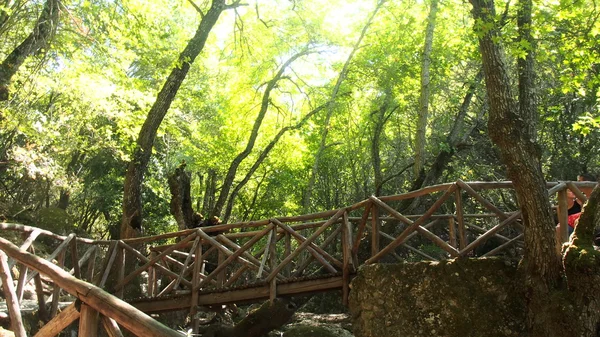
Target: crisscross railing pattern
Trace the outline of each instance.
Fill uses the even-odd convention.
[[[19,243],[19,251],[36,253],[33,243],[41,237],[55,240],[56,246],[44,259],[77,279],[110,291],[117,297],[126,298],[136,307],[145,312],[188,309],[193,318],[199,306],[255,301],[277,297],[341,289],[345,304],[348,297],[350,279],[360,264],[421,259],[436,260],[446,258],[495,255],[510,249],[518,254],[523,236],[523,225],[511,182],[458,182],[433,186],[403,194],[369,198],[348,207],[312,214],[198,228],[148,237],[113,241],[83,239],[73,235],[61,236],[42,229],[14,224],[0,224],[3,237]],[[59,280],[40,276],[38,266],[17,260],[8,240],[0,239],[0,248],[10,257],[4,274],[9,274],[16,264],[19,270],[15,298],[21,303],[25,285],[34,281],[42,319],[48,321],[57,315],[60,297],[67,291],[74,298],[80,296],[69,289],[59,286]],[[566,240],[567,212],[567,190],[571,190],[581,201],[587,201],[580,187],[594,187],[595,183],[569,182],[548,183],[548,193],[556,202],[557,218],[561,228],[562,240]],[[403,202],[413,203],[419,199],[422,214],[404,214],[400,208]],[[136,298],[128,298],[128,287],[139,286],[141,281],[144,285]],[[495,240],[496,246],[483,252],[476,251],[489,239]],[[107,330],[115,327],[114,317],[107,317],[105,325]],[[73,314],[68,319],[60,318],[63,325],[82,314]],[[51,295],[47,298],[44,291],[50,285]],[[64,316],[73,311],[68,309],[60,313]]]

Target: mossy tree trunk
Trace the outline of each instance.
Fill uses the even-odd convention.
[[[507,64],[501,44],[500,27],[492,0],[471,0],[473,15],[476,20],[475,29],[478,36],[490,109],[488,127],[492,141],[498,146],[509,177],[513,182],[525,227],[525,252],[522,265],[525,276],[527,299],[527,323],[528,335],[534,337],[565,336],[597,336],[600,316],[596,290],[599,286],[600,258],[592,246],[593,227],[598,218],[597,214],[598,190],[593,196],[588,207],[581,219],[572,245],[568,249],[563,270],[560,258],[554,250],[555,240],[553,220],[540,162],[540,152],[536,143],[536,133],[535,122],[537,118],[534,94],[534,67],[533,62],[534,42],[530,34],[532,0],[523,0],[518,3],[517,21],[519,30],[519,38],[531,46],[526,57],[518,61],[519,89],[518,102],[513,93]],[[565,288],[564,277],[566,275],[569,288]]]

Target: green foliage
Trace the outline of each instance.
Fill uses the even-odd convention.
[[[12,82],[14,97],[0,106],[0,195],[3,215],[8,218],[25,209],[23,216],[58,206],[61,196],[68,196],[67,214],[75,230],[106,238],[120,223],[124,175],[143,121],[168,73],[188,61],[177,58],[201,18],[189,2],[169,0],[164,2],[131,0],[86,1],[65,2],[59,28],[49,48],[27,62]],[[211,33],[205,49],[192,66],[158,132],[151,163],[144,180],[144,222],[146,235],[175,229],[169,210],[168,173],[184,161],[192,175],[192,195],[195,210],[215,200],[230,162],[244,148],[259,109],[265,84],[288,57],[308,46],[316,51],[291,65],[268,99],[269,106],[254,149],[239,167],[233,186],[241,181],[277,133],[328,100],[343,65],[375,3],[371,1],[268,1],[257,1],[224,13]],[[441,151],[456,152],[440,178],[446,181],[504,179],[504,173],[486,133],[484,88],[479,84],[459,135],[465,139],[456,149],[446,142],[471,81],[480,68],[477,37],[497,25],[501,29],[512,77],[516,82],[516,61],[531,52],[535,54],[540,117],[538,125],[544,169],[549,179],[572,179],[580,171],[596,171],[600,165],[598,103],[600,87],[597,10],[589,0],[535,4],[533,32],[536,46],[518,39],[515,19],[516,7],[499,3],[495,22],[473,22],[468,8],[456,0],[440,3],[431,59],[431,93],[426,168]],[[405,192],[416,178],[406,167],[411,166],[420,86],[421,56],[428,9],[423,2],[387,2],[382,7],[351,63],[334,103],[323,160],[320,164],[310,210],[318,211],[344,206],[366,198],[375,192],[372,147],[376,128],[381,127],[379,150],[384,194]],[[323,110],[310,118],[302,128],[285,133],[235,198],[230,222],[299,214],[327,114]],[[24,1],[23,6],[7,8],[8,21],[0,25],[0,57],[5,58],[30,29],[42,4]],[[389,92],[390,106],[379,119],[377,114]],[[214,189],[209,188],[209,172],[215,172]],[[206,11],[209,2],[197,3]]]

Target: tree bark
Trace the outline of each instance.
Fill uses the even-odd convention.
[[[183,230],[195,227],[196,223],[194,216],[194,211],[192,207],[191,192],[191,174],[185,170],[185,165],[181,165],[180,167],[176,168],[175,172],[169,176],[168,181],[169,187],[171,194],[170,211],[176,220],[179,230]]]
[[[248,314],[247,316],[234,326],[220,325],[211,326],[203,332],[202,336],[207,337],[257,337],[266,336],[269,332],[282,326],[288,322],[296,311],[298,306],[288,299],[277,298],[273,303],[266,302],[258,309]]]
[[[421,79],[421,89],[419,101],[419,110],[417,124],[417,128],[415,140],[415,163],[413,167],[415,176],[419,176],[424,165],[426,138],[427,125],[429,112],[430,86],[430,69],[433,40],[436,18],[438,7],[438,0],[431,0],[431,5],[429,14],[427,20],[427,24],[422,58]]]
[[[6,101],[9,97],[9,91],[8,87],[13,77],[28,57],[37,53],[48,45],[48,43],[53,36],[59,23],[59,0],[47,0],[37,21],[32,31],[25,40],[10,53],[0,65],[0,101]]]
[[[531,113],[535,111],[534,100],[521,97],[520,105],[515,101],[511,88],[507,67],[500,41],[499,27],[494,20],[495,12],[494,2],[490,0],[470,0],[473,7],[473,15],[477,23],[475,29],[478,34],[490,109],[488,125],[490,137],[500,150],[503,161],[507,169],[507,175],[513,182],[521,210],[524,225],[525,247],[523,262],[528,293],[528,329],[531,336],[554,336],[552,316],[548,311],[551,307],[550,300],[550,292],[560,287],[562,274],[560,259],[554,249],[555,241],[553,220],[540,162],[540,155],[535,142],[535,128]],[[525,4],[519,4],[519,10],[532,10],[529,1],[525,0]],[[520,71],[520,80],[532,75],[526,71]],[[533,90],[521,84],[521,90]],[[525,69],[534,69],[532,65]]]
[[[192,64],[203,48],[210,32],[222,12],[226,8],[225,0],[213,0],[211,7],[203,17],[195,34],[179,57],[178,64],[171,72],[153,104],[141,129],[131,161],[128,165],[124,185],[123,210],[121,225],[121,239],[135,237],[142,229],[142,202],[141,193],[144,176],[148,165],[157,131],[189,70]]]
[[[270,92],[274,89],[288,67],[297,59],[307,54],[309,50],[303,50],[289,58],[278,70],[274,77],[268,82],[262,97],[261,106],[260,110],[255,120],[254,125],[247,143],[245,149],[235,157],[230,165],[222,186],[218,199],[213,209],[210,213],[209,217],[216,216],[221,216],[221,212],[229,195],[230,190],[238,168],[242,161],[250,154],[253,149],[263,120],[270,104]]]

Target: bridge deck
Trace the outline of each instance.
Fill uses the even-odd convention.
[[[70,276],[56,276],[71,274],[77,282],[105,289],[115,295],[115,299],[124,298],[140,310],[149,313],[174,310],[189,310],[192,317],[199,306],[260,301],[281,296],[291,296],[341,289],[343,301],[347,301],[350,280],[360,264],[422,259],[432,260],[479,255],[490,256],[510,250],[518,254],[523,230],[511,182],[459,182],[437,185],[395,196],[372,197],[347,207],[319,213],[200,228],[148,237],[114,241],[78,238],[73,234],[65,237],[38,228],[6,223],[0,224],[0,249],[9,255],[8,271],[16,264],[20,271],[15,296],[20,303],[24,286],[34,281],[41,299],[39,303],[49,302],[50,310],[44,320],[54,318],[60,292],[66,292],[90,305],[96,305],[80,293],[61,286]],[[581,199],[586,200],[579,188],[595,183],[561,182],[548,184],[548,194],[557,200],[557,215],[566,241],[566,190],[570,190]],[[55,250],[43,260],[36,260],[25,254],[41,236],[56,240]],[[419,198],[421,205],[427,205],[422,214],[403,214],[397,208],[400,201]],[[127,298],[126,288],[139,282],[140,276],[144,276],[143,298]],[[41,289],[44,280],[38,277],[40,271],[50,278],[53,295],[46,298]],[[482,253],[476,250],[489,240],[495,240],[495,248]],[[21,249],[11,249],[10,239]]]

